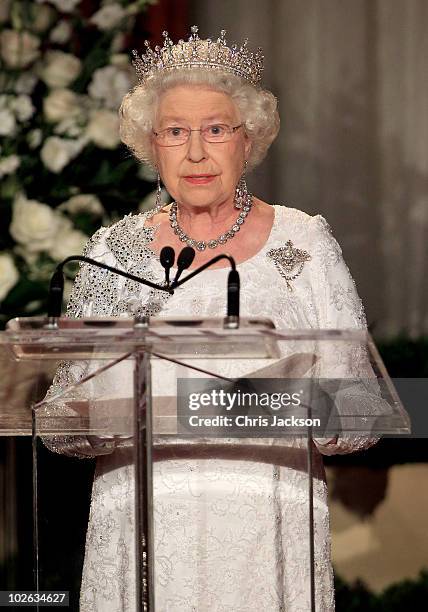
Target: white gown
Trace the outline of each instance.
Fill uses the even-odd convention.
[[[170,458],[154,463],[156,609],[162,612],[247,612],[258,610],[273,612],[307,612],[310,608],[306,454],[299,452],[301,445],[297,439],[278,454],[262,448],[252,461],[241,461],[219,457],[201,459],[196,455],[184,459]],[[238,266],[241,280],[241,315],[270,317],[278,328],[366,328],[364,310],[353,280],[327,222],[320,214],[312,217],[297,209],[276,205],[274,224],[267,242],[258,253]],[[93,488],[81,590],[81,612],[110,612],[135,611],[133,503],[133,469],[127,462],[127,449],[94,448],[84,439],[70,443],[58,438],[50,442],[50,447],[58,452],[84,457],[99,454]],[[183,286],[171,298],[95,268],[83,265],[67,309],[70,316],[131,315],[138,311],[166,316],[172,315],[221,316],[225,313],[226,269],[209,270]],[[317,440],[314,453],[315,571],[317,612],[330,612],[335,609],[326,483],[321,454],[347,453],[368,447],[376,442],[376,437],[357,438],[340,438],[334,443],[326,439]],[[157,228],[144,227],[147,214],[126,217],[112,227],[99,230],[90,241],[85,254],[135,274],[161,281],[164,276],[158,258],[149,247]],[[294,248],[305,250],[311,256],[289,287],[272,257],[271,250],[286,246],[290,239]],[[82,375],[82,368],[65,363],[58,373],[51,392]],[[350,375],[358,374],[357,359],[343,365]]]

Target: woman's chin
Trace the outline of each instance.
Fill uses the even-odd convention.
[[[215,194],[206,189],[201,189],[198,185],[198,188],[189,190],[182,192],[177,200],[179,204],[186,205],[191,207],[200,208],[208,208],[217,202],[222,200],[219,198],[219,194]]]

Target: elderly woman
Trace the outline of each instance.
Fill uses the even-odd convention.
[[[111,227],[100,229],[89,242],[86,255],[160,283],[165,276],[158,257],[163,246],[170,245],[178,252],[186,243],[196,248],[194,268],[223,251],[235,257],[241,280],[241,313],[245,316],[263,316],[272,319],[278,328],[366,328],[364,311],[351,276],[326,220],[287,206],[269,204],[248,192],[244,175],[261,161],[280,128],[275,96],[260,87],[262,56],[246,47],[228,47],[223,34],[215,41],[201,40],[195,27],[188,41],[173,44],[165,32],[164,46],[134,59],[140,83],[125,96],[120,111],[122,139],[140,161],[151,164],[158,172],[157,206],[149,213],[128,216]],[[188,454],[186,459],[169,458],[154,463],[156,609],[165,612],[248,612],[253,610],[307,612],[310,608],[309,551],[307,543],[306,481],[304,472],[288,462],[286,448],[278,464],[261,457],[247,463],[220,457],[205,459]],[[135,610],[132,511],[133,473],[114,444],[83,445],[57,451],[79,456],[99,455],[93,491],[81,593],[82,612]],[[222,260],[169,296],[85,265],[81,268],[69,303],[68,316],[172,315],[221,316],[224,309],[223,295],[228,271]],[[317,439],[315,450],[315,516],[316,609],[325,612],[335,609],[325,479],[320,454],[346,453],[366,447],[375,441],[369,438],[349,439]],[[56,377],[55,388],[82,374],[66,363]],[[161,202],[161,181],[174,201],[168,206]]]

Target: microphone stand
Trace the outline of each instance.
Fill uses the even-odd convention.
[[[57,266],[50,283],[48,313],[48,322],[47,327],[53,329],[57,327],[57,319],[61,316],[64,285],[64,280],[63,269],[66,264],[72,261],[78,261],[89,264],[119,275],[157,290],[164,291],[173,296],[175,289],[180,286],[222,259],[227,259],[231,266],[228,278],[228,292],[227,315],[225,319],[225,327],[230,328],[239,328],[239,299],[240,285],[239,276],[234,258],[226,254],[219,254],[203,264],[194,270],[184,278],[178,281],[174,279],[172,283],[166,283],[166,285],[160,285],[95,260],[85,256],[69,256]]]
[[[239,274],[236,268],[236,264],[234,259],[232,256],[225,254],[219,254],[193,271],[185,277],[178,281],[174,280],[170,286],[173,290],[178,287],[217,262],[223,259],[227,259],[231,265],[231,269],[228,276],[227,295],[227,314],[224,320],[224,327],[228,329],[235,329],[239,328],[239,311],[240,283]]]
[[[232,270],[236,271],[236,264],[234,259],[232,256],[225,254],[219,254],[210,260],[194,270],[188,275],[180,281],[173,281],[170,286],[173,289],[181,285],[212,265],[223,259],[227,259],[231,266]]]
[[[143,284],[153,289],[164,291],[172,295],[174,291],[171,287],[159,285],[150,281],[113,267],[84,256],[69,256],[57,266],[50,283],[48,313],[48,323],[47,327],[52,329],[57,327],[57,320],[61,315],[64,286],[64,278],[63,269],[66,264],[72,261],[80,261],[122,276],[133,281]]]

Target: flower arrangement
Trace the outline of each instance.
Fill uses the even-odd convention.
[[[129,43],[140,14],[157,0],[105,0],[98,2],[83,0],[1,0],[0,6],[0,323],[13,316],[33,315],[45,312],[48,282],[57,262],[72,254],[80,254],[89,236],[102,224],[109,224],[129,212],[150,208],[154,199],[153,173],[134,159],[119,141],[117,111],[123,96],[136,82],[129,55]],[[69,270],[68,289],[74,270]]]

